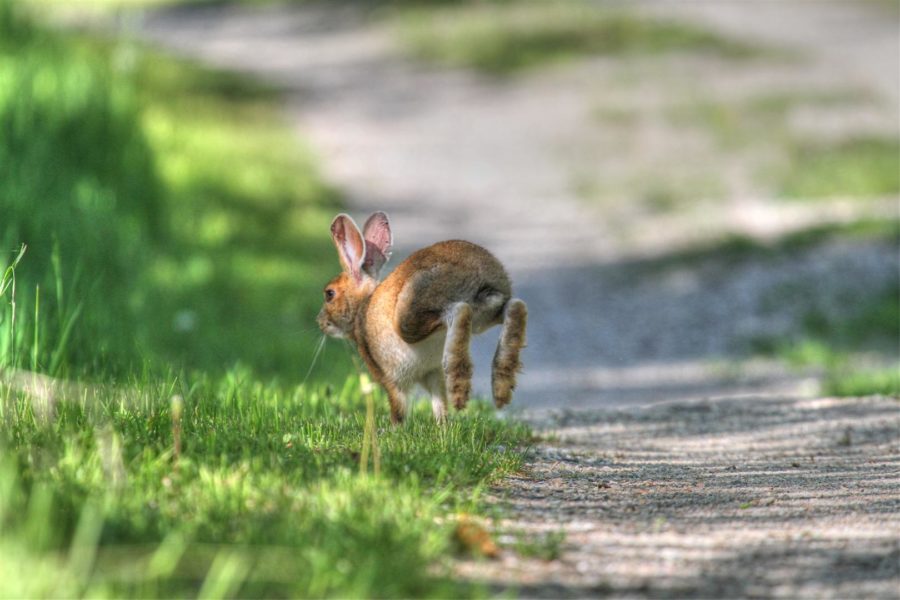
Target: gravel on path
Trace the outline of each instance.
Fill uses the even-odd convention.
[[[501,541],[524,536],[561,540],[555,560],[528,559],[513,551],[503,551],[497,560],[461,561],[458,572],[499,590],[516,589],[523,597],[872,598],[898,598],[900,587],[900,402],[890,398],[795,399],[780,397],[745,397],[590,412],[561,410],[550,415],[549,441],[538,446],[526,471],[495,489],[493,501],[506,508],[505,519],[493,524]]]

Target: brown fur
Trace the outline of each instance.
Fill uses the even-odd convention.
[[[452,240],[438,243],[414,253],[394,270],[376,290],[374,297],[384,297],[393,303],[393,312],[398,333],[405,342],[413,344],[426,338],[443,324],[443,317],[449,306],[457,302],[473,302],[479,289],[487,285],[508,300],[511,293],[511,285],[505,270],[496,258],[483,248],[469,242],[458,240]]]
[[[378,266],[372,271],[368,263],[356,265],[355,260],[366,260],[356,254],[358,247],[373,244],[388,257],[390,249],[390,230],[384,213],[375,213],[383,227],[370,237],[368,227],[365,242],[353,238],[361,234],[349,218],[339,214],[331,229],[345,271],[326,285],[326,301],[318,317],[319,326],[329,335],[343,335],[354,343],[371,374],[386,390],[391,406],[392,422],[403,421],[407,391],[415,384],[421,384],[437,395],[441,395],[446,406],[447,395],[457,409],[464,408],[470,394],[472,370],[469,348],[471,336],[507,319],[494,361],[495,401],[499,407],[509,402],[515,382],[515,371],[520,368],[519,351],[524,344],[525,304],[519,300],[511,300],[511,284],[503,266],[485,249],[469,242],[458,240],[440,242],[416,252],[404,261],[380,284],[376,279]],[[434,362],[431,336],[441,331],[447,333],[439,362]],[[443,385],[435,385],[437,374],[442,371]],[[502,397],[496,397],[496,389],[503,391]],[[517,308],[504,311],[507,304]],[[504,382],[500,389],[495,381]]]
[[[496,407],[501,408],[510,402],[516,383],[516,375],[522,368],[519,357],[521,349],[526,345],[525,335],[527,320],[527,308],[524,302],[514,299],[507,304],[500,339],[494,357],[492,365],[492,390]]]
[[[470,394],[473,367],[469,351],[472,329],[473,310],[469,304],[462,302],[451,308],[450,321],[444,347],[442,365],[445,375],[446,391],[454,407],[458,410],[465,408]]]

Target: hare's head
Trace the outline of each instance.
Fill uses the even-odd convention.
[[[375,289],[380,271],[390,257],[392,238],[389,221],[385,212],[376,212],[368,218],[362,232],[351,218],[345,214],[338,215],[331,224],[331,235],[337,249],[343,272],[328,283],[324,289],[324,304],[317,318],[320,329],[326,334],[333,337],[345,337],[352,332],[358,310]]]

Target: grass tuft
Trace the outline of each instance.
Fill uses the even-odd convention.
[[[823,385],[823,393],[834,396],[849,396],[854,397],[878,394],[900,398],[900,363],[890,368],[884,369],[869,369],[857,371],[831,373]]]
[[[783,179],[781,192],[787,197],[810,198],[841,196],[856,196],[867,197],[900,194],[900,140],[885,138],[856,138],[829,145],[808,143],[793,145],[790,165]]]
[[[570,1],[476,2],[461,2],[449,6],[400,10],[394,18],[399,34],[412,54],[423,59],[451,66],[472,68],[493,75],[507,75],[584,55],[614,55],[649,54],[673,51],[699,51],[730,57],[754,56],[758,51],[745,44],[725,39],[699,27],[683,23],[654,20],[620,11],[600,9],[590,4],[574,0]]]
[[[753,344],[757,352],[777,356],[796,368],[814,367],[823,370],[825,374],[822,393],[837,396],[859,396],[871,394],[900,396],[900,352],[897,345],[900,338],[900,289],[896,284],[887,287],[858,304],[855,309],[838,314],[814,309],[809,310],[803,320],[802,330],[796,335],[789,338],[763,339],[755,340]]]

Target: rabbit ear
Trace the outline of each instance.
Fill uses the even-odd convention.
[[[380,211],[372,214],[367,220],[363,229],[363,233],[366,248],[365,257],[362,268],[366,272],[373,277],[377,278],[380,271],[384,264],[390,259],[392,247],[392,234],[388,217],[385,213]]]
[[[361,280],[361,269],[365,259],[366,247],[363,237],[354,221],[347,215],[342,213],[335,217],[331,225],[331,232],[333,240],[338,251],[339,258],[343,269],[357,281]]]

